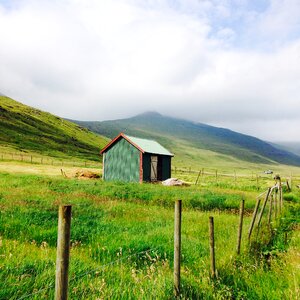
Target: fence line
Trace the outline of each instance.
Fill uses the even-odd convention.
[[[44,165],[60,166],[81,167],[93,167],[100,168],[103,164],[99,161],[89,161],[91,160],[82,161],[78,160],[78,161],[60,158],[57,158],[49,156],[43,156],[33,155],[26,153],[16,153],[4,152],[0,152],[0,157],[1,161],[16,161],[33,164]]]
[[[27,298],[38,294],[51,288],[55,287],[55,299],[60,300],[67,299],[68,281],[68,265],[70,241],[71,211],[71,205],[59,206],[58,238],[56,268],[57,268],[55,286],[53,283],[33,293],[21,296],[19,300]],[[175,203],[174,216],[174,294],[176,298],[180,297],[181,291],[180,277],[181,257],[181,230],[182,208],[182,201],[178,199]],[[258,217],[257,226],[258,232],[260,227],[264,212],[268,202],[270,200],[268,219],[267,224],[270,224],[272,213],[272,205],[274,205],[274,211],[276,206],[273,199],[274,193],[281,191],[281,198],[282,196],[282,188],[280,180],[275,186],[268,188],[267,192],[261,193],[257,198],[257,200],[249,230],[248,237],[250,243],[251,234],[259,208],[260,200],[261,195],[266,195]],[[216,255],[215,240],[214,236],[215,232],[214,225],[214,218],[210,216],[209,219],[209,237],[210,259],[210,271],[212,279],[216,278]],[[77,275],[71,278],[70,283],[78,279],[106,268],[124,260],[154,251],[158,249],[149,249],[122,257],[100,266]],[[239,256],[241,247],[242,237],[243,220],[245,200],[241,200],[239,222],[237,225],[238,233],[236,253]],[[275,220],[282,211],[282,208],[275,217]],[[281,199],[278,202],[279,208]],[[59,287],[61,287],[59,292],[58,293]]]
[[[127,260],[133,257],[139,256],[150,252],[154,252],[158,250],[157,248],[150,248],[152,249],[145,250],[119,258],[108,263],[100,266],[91,270],[87,271],[73,277],[69,280],[69,283],[73,282],[78,279],[82,278],[86,276],[94,273],[98,271],[101,271],[110,266],[112,266],[122,261],[123,261]],[[42,292],[51,288],[55,288],[55,283],[53,282],[48,286],[41,289],[35,292],[21,296],[18,300],[24,299],[38,294]]]
[[[175,167],[170,170],[175,173],[173,174],[177,176],[177,173],[190,174],[197,174],[198,179],[199,181],[200,176],[202,177],[206,175],[210,176],[215,178],[224,177],[234,178],[236,181],[239,177],[240,179],[245,178],[251,178],[252,180],[256,180],[260,178],[272,179],[275,175],[275,173],[270,174],[262,173],[252,172],[252,174],[240,174],[235,170],[231,173],[223,173],[218,171],[220,170],[216,169],[208,169],[211,171],[205,171],[204,172],[205,168],[193,169],[186,167],[178,168],[180,167]],[[294,175],[288,174],[290,175],[285,175],[281,177],[287,178],[290,180],[300,180],[300,175],[292,174]],[[254,178],[254,173],[256,176],[256,178]]]

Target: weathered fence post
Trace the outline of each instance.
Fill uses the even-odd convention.
[[[260,204],[261,200],[258,198],[256,202],[255,208],[253,214],[251,222],[248,233],[248,240],[250,241],[251,236],[255,222],[258,211]]]
[[[259,189],[259,178],[257,173],[256,175],[257,189],[258,191]]]
[[[240,213],[238,233],[237,242],[237,253],[239,256],[240,252],[241,245],[242,233],[243,223],[244,207],[245,202],[244,198],[241,202],[240,207]]]
[[[237,176],[236,175],[236,171],[234,171],[234,175],[235,185],[236,187]]]
[[[197,177],[195,184],[196,185],[197,185],[199,178],[201,174],[201,170],[200,170]]]
[[[179,297],[180,295],[180,274],[181,254],[181,219],[182,205],[182,201],[178,199],[175,203],[174,225],[174,293],[175,297]]]
[[[268,224],[270,225],[271,224],[272,212],[273,197],[272,195],[270,198],[270,204],[268,218]]]
[[[291,190],[288,180],[286,180],[287,188],[290,193]]]
[[[264,201],[261,209],[260,214],[258,218],[258,220],[257,227],[259,228],[263,214],[264,210],[270,194],[271,190],[271,188],[268,188],[268,190]]]
[[[55,300],[66,300],[68,296],[68,273],[69,263],[70,241],[71,217],[71,205],[67,205],[65,206],[59,206],[58,221],[58,228],[57,249],[56,270],[55,293]]]
[[[280,182],[280,208],[281,212],[283,208],[283,195],[281,181]]]
[[[209,218],[209,230],[210,248],[210,253],[211,271],[211,277],[214,278],[216,277],[215,264],[215,255],[214,230],[214,219],[211,215]]]
[[[277,194],[278,193],[274,192],[272,198],[273,196],[274,206],[274,217],[276,220],[277,216],[278,208]]]

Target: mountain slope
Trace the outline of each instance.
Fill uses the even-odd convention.
[[[53,115],[22,104],[5,96],[0,96],[0,145],[24,151],[31,151],[41,153],[45,155],[56,156],[73,156],[85,159],[99,159],[99,150],[107,143],[107,139],[75,124]]]
[[[274,147],[288,151],[297,155],[300,156],[300,142],[276,142],[271,144],[275,146]]]
[[[278,149],[270,144],[254,137],[238,133],[227,129],[214,127],[208,125],[170,117],[163,116],[157,113],[149,112],[131,118],[111,121],[93,122],[73,121],[93,131],[112,138],[121,131],[131,135],[148,138],[154,138],[163,144],[176,154],[178,152],[178,148],[182,148],[183,155],[187,151],[191,151],[191,148],[196,149],[201,149],[224,155],[223,159],[236,159],[247,162],[268,164],[277,163],[300,166],[300,157],[294,154],[281,149]],[[190,150],[184,149],[185,148],[190,148]]]

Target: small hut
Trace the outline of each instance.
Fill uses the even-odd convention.
[[[122,132],[100,151],[103,156],[103,179],[109,181],[143,182],[153,182],[166,180],[171,177],[171,159],[174,155],[171,153],[157,142],[153,140],[139,138],[126,135]]]

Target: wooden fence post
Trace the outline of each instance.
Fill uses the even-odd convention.
[[[201,174],[201,170],[200,170],[197,177],[195,184],[196,185],[197,185],[199,178]]]
[[[69,264],[70,242],[71,216],[71,205],[67,205],[65,206],[59,206],[58,221],[58,228],[57,249],[56,270],[55,293],[55,300],[67,300],[68,294],[68,274]]]
[[[251,236],[255,222],[258,211],[260,204],[261,200],[258,198],[256,202],[255,208],[253,214],[251,222],[248,233],[248,240],[250,241]]]
[[[264,210],[270,194],[271,190],[271,188],[269,188],[267,192],[266,196],[261,209],[260,214],[258,218],[258,220],[257,227],[259,228],[263,214]]]
[[[291,190],[288,180],[286,182],[288,191],[290,192]]]
[[[211,271],[211,277],[214,278],[216,277],[215,266],[215,255],[214,230],[214,219],[211,215],[209,218],[209,230],[210,248],[210,253]]]
[[[272,212],[272,205],[274,201],[273,202],[273,197],[271,194],[270,201],[269,211],[268,218],[268,224],[270,225],[271,224]]]
[[[259,189],[259,178],[257,174],[256,175],[257,189],[258,191]]]
[[[181,219],[182,205],[182,201],[178,199],[175,203],[174,225],[174,293],[175,297],[180,297],[180,274],[181,254]]]
[[[241,244],[242,234],[243,222],[244,208],[245,200],[243,199],[240,204],[240,211],[239,226],[238,230],[237,245],[237,253],[239,256],[240,252]]]
[[[281,181],[280,184],[280,208],[282,212],[283,206],[283,195]]]
[[[276,220],[277,216],[278,208],[277,194],[275,191],[273,194],[274,208],[274,217]]]

